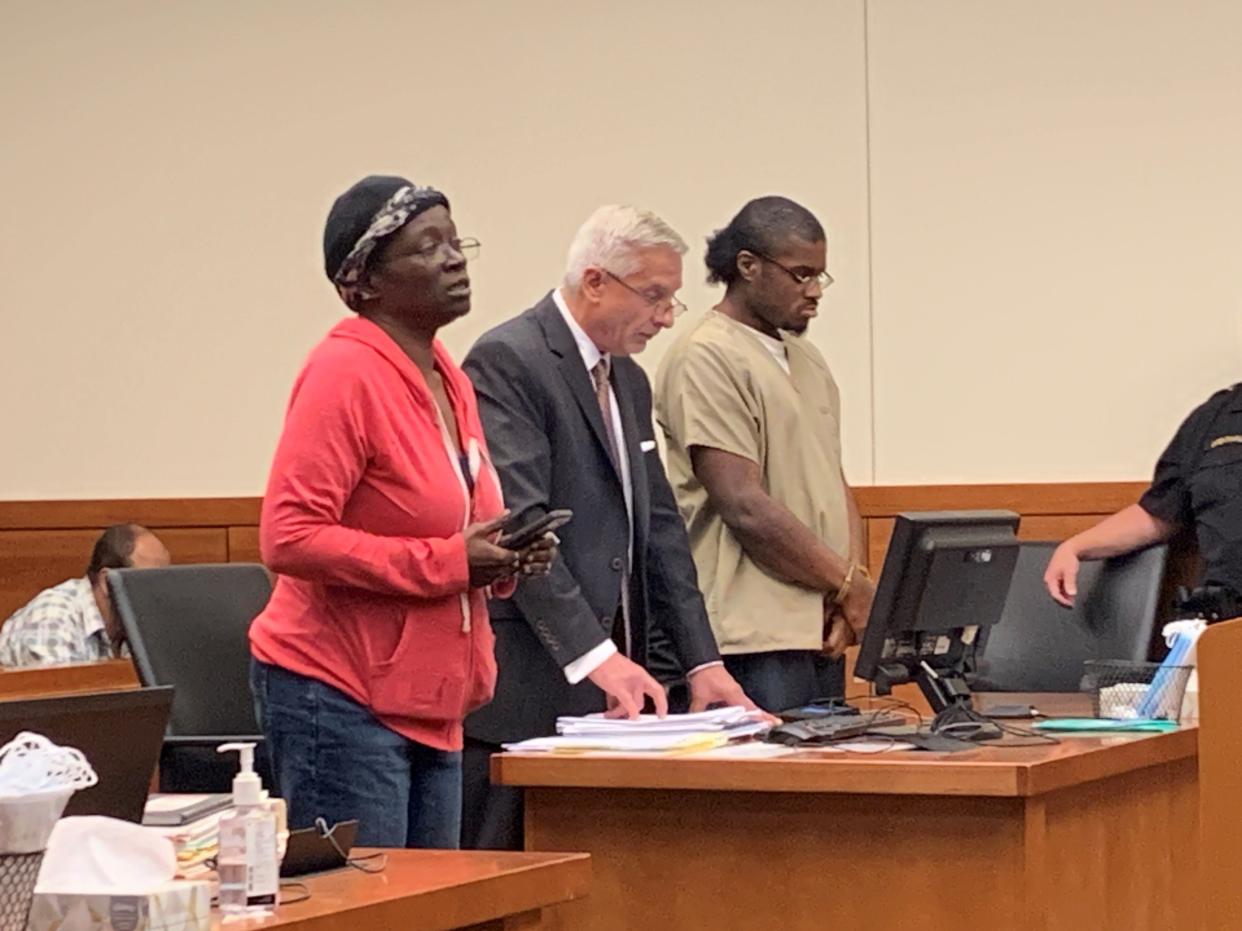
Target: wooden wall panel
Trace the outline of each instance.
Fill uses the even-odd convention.
[[[258,542],[259,497],[231,498],[0,502],[0,620],[42,588],[83,572],[94,540],[103,526],[132,519],[157,531],[169,546],[175,562],[260,561]],[[1063,539],[1137,500],[1146,483],[1089,483],[897,486],[856,487],[855,491],[865,526],[868,563],[874,574],[879,572],[891,537],[895,515],[904,511],[1005,508],[1022,514],[1021,536],[1025,539]],[[1194,576],[1194,561],[1183,546],[1175,548],[1169,578],[1184,582]]]
[[[84,575],[94,543],[100,532],[96,530],[70,530],[66,531],[13,531],[0,534],[0,609],[0,617],[5,619],[42,589],[66,579]]]
[[[228,562],[262,562],[260,551],[257,526],[236,526],[228,528]]]
[[[880,517],[882,518],[864,518],[864,525],[866,529],[867,547],[867,558],[868,568],[874,578],[878,579],[883,563],[895,527],[895,518]]]
[[[121,499],[66,501],[0,501],[0,530],[63,529],[85,529],[102,528],[116,523],[135,522],[153,529],[164,527],[227,527],[233,525],[258,525],[261,499],[255,497],[241,498],[153,499]]]
[[[139,682],[132,662],[126,658],[98,662],[17,669],[0,670],[0,702],[88,692],[123,690],[138,688]]]
[[[209,563],[228,562],[227,530],[223,528],[207,528],[160,528],[155,531],[168,549],[173,563],[178,564]]]
[[[0,621],[6,619],[41,590],[70,578],[84,576],[95,543],[103,527],[92,527],[88,529],[29,530],[0,531]],[[228,561],[226,529],[211,527],[160,528],[155,531],[168,548],[174,562],[184,563]]]
[[[1023,515],[1018,532],[1019,539],[1035,541],[1061,541],[1090,527],[1112,512],[1097,514],[1079,514],[1051,515],[1047,514]],[[874,576],[878,576],[895,526],[895,517],[866,518],[868,567]]]
[[[862,486],[854,489],[863,517],[893,516],[904,511],[911,511],[1000,508],[1012,510],[1024,515],[1108,514],[1136,502],[1148,485],[1144,482],[1094,482],[1088,483],[1012,484],[889,486]]]

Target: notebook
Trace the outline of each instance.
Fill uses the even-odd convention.
[[[150,796],[145,807],[142,822],[145,826],[174,827],[187,824],[226,808],[231,804],[231,794],[178,794],[155,794]]]

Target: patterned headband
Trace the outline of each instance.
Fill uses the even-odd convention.
[[[433,188],[407,185],[398,189],[375,215],[367,229],[357,241],[332,278],[347,303],[351,303],[358,290],[369,260],[380,241],[396,232],[424,211],[438,205],[448,207],[448,201],[445,195]]]

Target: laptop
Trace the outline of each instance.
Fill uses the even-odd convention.
[[[24,730],[40,734],[56,744],[80,749],[100,779],[95,786],[75,792],[64,811],[65,816],[102,815],[139,823],[158,762],[171,709],[174,689],[166,686],[105,692],[76,694],[37,699],[0,702],[0,745],[6,744]]]

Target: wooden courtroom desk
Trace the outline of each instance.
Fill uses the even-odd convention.
[[[544,928],[543,908],[587,896],[591,882],[591,863],[588,855],[473,851],[387,850],[387,867],[379,874],[346,868],[286,882],[303,882],[310,893],[309,899],[284,905],[269,919],[224,923],[217,913],[213,918],[213,929],[304,931],[436,931],[459,929],[506,931]],[[297,897],[296,889],[282,892],[289,898]]]
[[[1201,748],[1199,757],[1201,848],[1201,881],[1204,892],[1204,931],[1234,931],[1242,927],[1242,890],[1237,877],[1238,840],[1242,827],[1242,812],[1237,801],[1242,794],[1242,729],[1237,725],[1242,712],[1242,691],[1237,684],[1238,670],[1242,662],[1242,619],[1211,624],[1202,635],[1197,646]]]
[[[0,701],[38,698],[87,692],[98,692],[139,688],[139,682],[132,661],[127,658],[88,663],[24,668],[0,669]]]
[[[592,854],[594,877],[590,899],[551,911],[549,927],[579,931],[678,929],[937,929],[1005,931],[1199,931],[1198,858],[1197,731],[1193,727],[1164,735],[1067,737],[1057,746],[980,749],[951,754],[908,752],[867,755],[810,750],[775,759],[733,760],[504,754],[492,758],[493,780],[526,788],[526,840],[528,850],[585,850]],[[1048,713],[1078,713],[1055,707],[1055,696],[1024,696]]]

